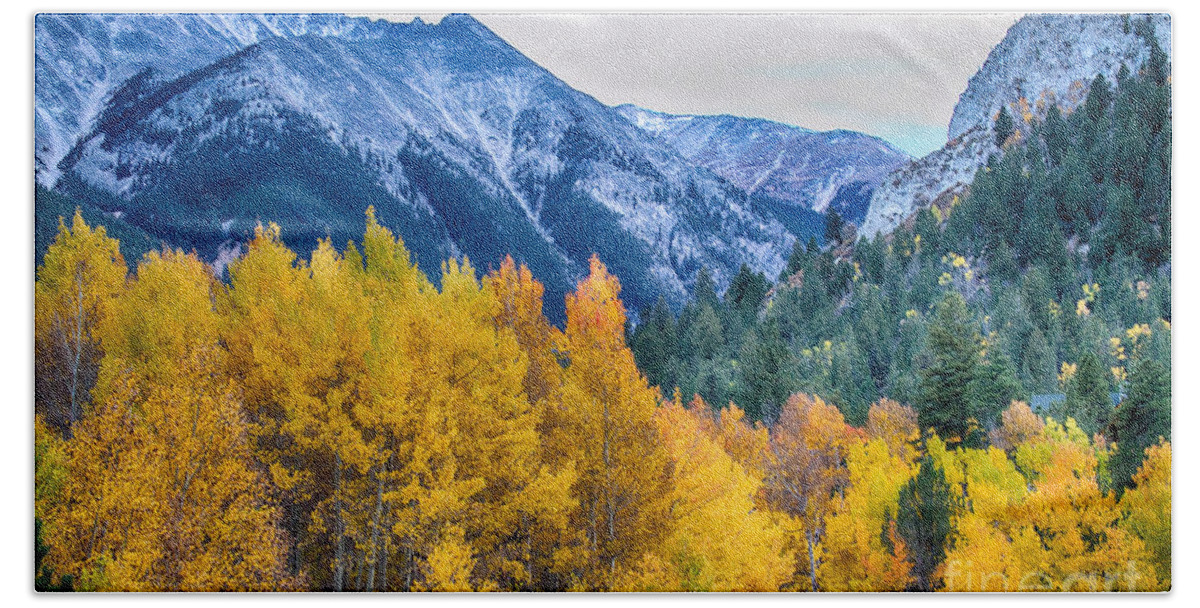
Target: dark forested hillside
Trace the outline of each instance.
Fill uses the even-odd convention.
[[[986,431],[1011,399],[1040,395],[1053,415],[1074,417],[1092,431],[1105,430],[1112,404],[1092,413],[1075,395],[1085,390],[1128,397],[1136,391],[1130,377],[1153,361],[1159,370],[1170,368],[1171,272],[1171,129],[1169,64],[1155,44],[1151,58],[1137,75],[1123,69],[1114,83],[1097,76],[1083,106],[1067,115],[1052,107],[1045,121],[1030,120],[1020,131],[1001,119],[995,135],[1002,148],[977,175],[966,196],[921,210],[892,234],[848,244],[835,229],[827,243],[797,244],[781,277],[765,277],[743,268],[723,297],[701,288],[678,316],[662,305],[647,309],[629,341],[651,383],[697,394],[712,403],[738,402],[753,417],[774,421],[787,395],[799,390],[825,396],[854,423],[864,422],[868,405],[883,396],[914,405],[921,416],[941,425],[957,418]],[[696,285],[712,283],[702,274]],[[1097,372],[1083,377],[1084,366]]]

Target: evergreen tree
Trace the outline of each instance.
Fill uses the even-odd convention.
[[[1112,94],[1109,83],[1102,73],[1097,75],[1092,82],[1084,104],[1084,112],[1086,117],[1093,123],[1098,123],[1104,116],[1111,102]]]
[[[736,316],[742,325],[749,325],[753,323],[770,286],[765,276],[761,273],[753,272],[747,264],[743,263],[726,291],[724,301],[729,311]]]
[[[913,582],[909,590],[920,591],[934,591],[938,582],[933,574],[945,558],[945,549],[952,529],[951,524],[952,499],[951,490],[944,473],[929,455],[925,454],[919,463],[918,473],[900,490],[897,517],[897,530],[909,550],[909,558],[913,564]]]
[[[803,243],[797,238],[793,243],[792,251],[789,255],[785,269],[781,275],[780,280],[784,280],[788,277],[810,266],[808,254]]]
[[[844,220],[836,210],[830,209],[826,215],[824,235],[827,243],[840,244],[842,237],[842,233],[844,226]]]
[[[1050,159],[1054,165],[1060,165],[1069,150],[1070,144],[1070,137],[1069,128],[1063,117],[1057,103],[1050,103],[1043,131],[1043,136]]]
[[[1007,109],[1007,105],[1002,105],[994,124],[995,144],[998,147],[1003,147],[1004,143],[1011,137],[1015,130],[1014,122]]]
[[[1010,245],[1005,240],[1001,240],[988,258],[989,263],[988,274],[994,285],[998,285],[1008,282],[1015,282],[1019,277],[1019,270],[1014,252]]]
[[[666,302],[665,298],[660,296],[652,308],[644,312],[642,323],[638,325],[631,337],[630,346],[640,367],[651,385],[661,387],[668,394],[676,382],[674,368],[677,358],[678,340],[676,334],[675,319]]]
[[[1090,352],[1085,352],[1079,359],[1077,370],[1068,385],[1064,406],[1064,415],[1075,419],[1081,429],[1090,435],[1104,429],[1112,410],[1112,404],[1108,389],[1108,383],[1105,372],[1097,356]]]
[[[971,399],[976,408],[974,414],[981,425],[992,426],[996,421],[1001,411],[1008,407],[1013,400],[1026,398],[1011,361],[1001,348],[997,347],[987,350],[987,357],[978,366],[970,387]]]
[[[697,360],[710,360],[716,358],[723,348],[724,342],[724,330],[721,320],[712,307],[702,302],[694,321],[687,327],[684,337],[684,345],[691,358]]]
[[[794,361],[791,353],[780,337],[778,326],[774,320],[768,319],[753,332],[742,348],[739,365],[741,393],[740,402],[745,407],[746,413],[752,420],[774,420],[788,397],[794,389]]]
[[[1120,490],[1133,486],[1132,477],[1142,463],[1145,449],[1158,443],[1160,437],[1171,441],[1171,399],[1170,370],[1155,360],[1145,359],[1135,364],[1129,378],[1129,393],[1113,414],[1108,433],[1118,446],[1117,452],[1113,457],[1110,467],[1114,487]]]
[[[694,297],[695,301],[698,305],[702,305],[706,304],[715,310],[720,310],[720,302],[716,290],[716,286],[708,269],[702,266],[697,274],[694,286]]]
[[[921,372],[920,391],[917,408],[922,429],[932,427],[939,435],[948,438],[966,439],[969,418],[976,414],[970,387],[975,377],[978,363],[978,336],[969,319],[965,301],[957,292],[948,292],[938,305],[935,317],[929,329],[929,347],[932,364]]]

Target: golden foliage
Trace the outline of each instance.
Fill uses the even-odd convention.
[[[668,497],[672,490],[667,455],[658,443],[654,417],[658,394],[636,368],[632,353],[624,343],[625,312],[619,297],[620,284],[594,255],[589,276],[580,282],[576,291],[566,297],[567,318],[564,345],[569,364],[564,371],[562,419],[567,440],[564,444],[574,446],[578,476],[572,495],[579,501],[572,517],[572,526],[583,532],[583,545],[571,559],[573,576],[591,588],[612,589],[625,571],[666,536],[668,523]]]
[[[910,549],[897,532],[899,492],[913,477],[923,450],[943,472],[951,489],[952,533],[945,562],[935,574],[949,590],[1167,589],[1170,585],[1170,443],[1155,446],[1120,501],[1105,488],[1110,445],[1013,402],[985,448],[949,447],[935,435],[920,443],[915,411],[885,398],[871,406],[864,429],[849,427],[838,409],[813,395],[793,395],[772,428],[750,423],[735,403],[714,411],[697,396],[686,408],[677,390],[670,403],[646,383],[625,343],[625,315],[619,280],[593,255],[589,274],[567,298],[565,331],[554,328],[542,313],[543,286],[510,258],[480,281],[469,259],[446,261],[437,288],[411,260],[401,241],[368,210],[361,250],[352,242],[340,253],[325,239],[302,261],[283,243],[278,226],[260,227],[223,286],[195,256],[169,250],[149,253],[129,280],[116,243],[77,217],[49,250],[35,285],[39,398],[35,427],[35,512],[50,548],[45,569],[85,590],[281,590],[299,587],[344,590],[900,590],[911,584]],[[1143,324],[1125,333],[1133,357],[1151,331]],[[967,259],[951,253],[945,263],[970,281]],[[830,357],[827,341],[805,356]],[[1076,366],[1063,362],[1061,380],[1069,380]]]
[[[64,430],[82,418],[103,352],[99,343],[98,329],[110,313],[112,304],[125,287],[127,269],[117,241],[107,237],[104,226],[88,227],[78,208],[69,229],[60,217],[57,238],[49,247],[37,272],[35,287],[35,344],[37,409],[46,423]]]
[[[899,458],[908,464],[916,460],[918,453],[915,443],[920,437],[917,414],[911,407],[902,405],[892,400],[885,398],[871,405],[868,411],[868,417],[865,431],[870,439],[881,439],[887,447],[890,454]]]
[[[150,253],[140,266],[136,280],[120,298],[104,335],[106,354],[100,374],[103,399],[96,402],[93,414],[78,424],[73,439],[66,445],[66,478],[59,501],[49,508],[47,534],[52,548],[48,559],[58,574],[73,574],[84,590],[191,590],[196,591],[286,589],[293,583],[284,571],[284,538],[264,480],[252,459],[236,386],[223,373],[223,353],[217,341],[215,313],[211,303],[211,275],[193,255]]]
[[[864,442],[852,442],[847,449],[848,484],[846,489],[835,501],[819,551],[818,582],[821,589],[833,591],[902,591],[911,580],[907,549],[897,533],[895,520],[898,510],[899,489],[915,474],[915,467],[902,456],[892,451],[883,437]]]
[[[802,589],[819,590],[817,575],[819,568],[818,546],[824,536],[826,515],[832,509],[834,495],[844,489],[848,476],[844,464],[847,447],[852,438],[841,412],[818,397],[802,394],[792,395],[784,406],[779,420],[770,432],[770,461],[766,486],[768,505],[788,516],[788,528],[792,537],[791,549],[797,556],[793,584]]]
[[[948,591],[1083,591],[1144,590],[1157,584],[1146,562],[1143,541],[1120,526],[1120,512],[1112,495],[1101,490],[1097,480],[1097,465],[1103,454],[1070,419],[1065,426],[1049,420],[1040,436],[1017,447],[1016,464],[995,447],[984,450],[960,448],[954,455],[964,488],[964,506],[955,519],[956,534],[947,553],[943,580]]]
[[[784,553],[785,532],[773,514],[756,508],[753,498],[763,479],[744,467],[721,447],[722,438],[712,424],[712,414],[705,406],[685,408],[676,400],[659,407],[656,417],[660,437],[673,465],[675,486],[670,496],[671,532],[665,542],[649,551],[655,557],[643,557],[644,564],[656,564],[653,568],[646,567],[638,577],[628,583],[628,588],[700,591],[776,591],[792,574],[791,556]],[[726,420],[726,426],[745,423]]]
[[[1166,591],[1171,589],[1171,537],[1172,525],[1171,476],[1172,454],[1171,444],[1164,441],[1147,449],[1145,461],[1134,476],[1135,487],[1126,490],[1120,501],[1120,507],[1125,516],[1123,527],[1127,532],[1145,543],[1149,564],[1153,566],[1153,580],[1147,572],[1146,580],[1141,581],[1146,590]]]

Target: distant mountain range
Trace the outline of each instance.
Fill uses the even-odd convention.
[[[549,313],[554,317],[594,251],[622,278],[629,307],[636,310],[662,295],[674,306],[685,300],[699,267],[708,267],[722,288],[743,264],[776,277],[795,239],[819,234],[830,209],[859,224],[865,236],[888,232],[924,205],[959,194],[995,152],[991,123],[1002,104],[1018,119],[1018,129],[1053,102],[1068,111],[1081,102],[1096,72],[1112,77],[1123,63],[1136,70],[1147,57],[1149,35],[1170,55],[1169,16],[1031,15],[1015,24],[969,83],[955,110],[945,148],[914,160],[880,139],[849,131],[819,132],[751,117],[672,115],[628,105],[611,108],[572,88],[526,57],[469,15],[450,15],[434,26],[338,15],[42,14],[35,19],[35,179],[55,194],[37,207],[39,235],[71,204],[132,234],[195,250],[218,266],[235,256],[257,222],[278,222],[288,243],[303,253],[327,235],[339,246],[360,236],[367,205],[400,234],[422,268],[433,276],[446,257],[467,256],[484,271],[511,253],[547,284]]]
[[[912,159],[880,138],[845,130],[819,132],[763,119],[729,116],[675,115],[652,111],[627,104],[616,108],[639,127],[667,141],[686,159],[731,182],[748,193],[769,200],[779,215],[802,214],[806,209],[821,215],[833,208],[845,219],[856,222],[862,221],[872,190],[889,173]]]
[[[871,181],[906,158],[879,140],[851,132],[816,133],[767,121],[695,116],[695,127],[657,133],[630,119],[632,108],[611,108],[561,82],[468,15],[451,15],[434,25],[332,15],[66,15],[40,14],[35,20],[35,169],[37,182],[115,222],[128,224],[174,246],[194,248],[208,260],[229,260],[259,221],[280,223],[285,239],[302,253],[327,234],[340,246],[361,236],[366,206],[375,205],[381,221],[397,230],[423,269],[433,275],[444,258],[465,255],[484,271],[511,253],[547,285],[550,314],[561,315],[562,295],[573,287],[594,251],[622,278],[626,303],[636,310],[663,294],[673,305],[682,302],[702,265],[724,286],[743,263],[772,277],[779,273],[793,240],[820,231],[823,210],[832,205],[852,217],[861,215]]]

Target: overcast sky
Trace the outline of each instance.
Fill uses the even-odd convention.
[[[629,103],[670,113],[721,114],[761,117],[818,130],[845,128],[879,136],[917,157],[944,145],[947,127],[959,93],[1019,14],[883,14],[525,14],[474,14],[509,43],[572,86],[610,105]]]

